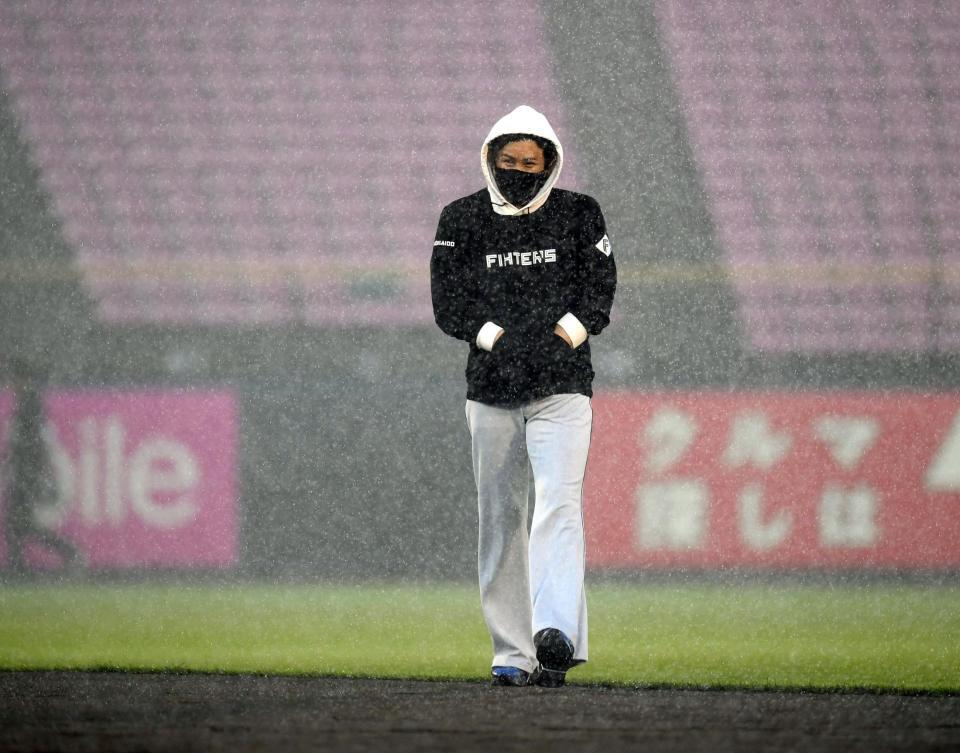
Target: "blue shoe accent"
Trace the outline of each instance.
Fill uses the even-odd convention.
[[[528,685],[529,673],[516,667],[508,666],[494,666],[492,669],[492,685],[497,686],[514,686],[518,687]]]

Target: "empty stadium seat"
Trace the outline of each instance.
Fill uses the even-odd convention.
[[[432,322],[427,277],[436,219],[443,204],[483,186],[478,161],[480,143],[494,120],[523,101],[547,110],[562,138],[564,119],[551,77],[542,21],[533,4],[429,2],[351,4],[264,0],[253,5],[182,0],[161,3],[26,0],[0,4],[0,72],[84,277],[105,321],[259,325],[297,321],[336,326],[353,323],[388,325]],[[496,73],[507,58],[513,72],[530,73],[519,86]],[[244,276],[252,269],[279,269],[281,284],[269,274]],[[371,266],[388,284],[366,282]],[[496,22],[509,12],[511,24]]]
[[[929,1],[882,5],[865,0],[843,3],[784,3],[773,0],[658,0],[656,8],[695,152],[712,205],[717,234],[741,300],[747,337],[755,348],[771,351],[834,352],[842,351],[893,352],[957,350],[960,263],[957,239],[958,180],[960,153],[956,126],[960,97],[955,68],[960,61],[960,6]],[[836,266],[862,271],[832,280]],[[828,299],[817,298],[826,279]],[[754,282],[766,265],[762,283]]]

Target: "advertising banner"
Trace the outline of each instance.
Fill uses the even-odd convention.
[[[879,393],[775,393],[631,392],[598,394],[594,399],[594,429],[585,490],[585,517],[590,568],[720,567],[953,568],[960,566],[960,394]]]
[[[9,539],[19,529],[28,565],[57,566],[57,538],[77,551],[83,563],[94,568],[195,567],[224,567],[237,562],[237,421],[234,395],[226,392],[134,391],[100,391],[96,392],[50,392],[44,397],[45,417],[42,430],[48,461],[41,492],[30,504],[29,516],[16,512],[30,523],[13,524],[10,500],[4,498],[0,560],[6,564]],[[6,460],[0,494],[9,496],[12,453],[8,452],[14,427],[14,397],[10,391],[0,393],[0,456]],[[43,543],[44,531],[53,536]]]

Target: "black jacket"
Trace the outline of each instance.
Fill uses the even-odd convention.
[[[576,392],[590,396],[593,373],[588,340],[574,350],[553,332],[554,325],[567,313],[573,314],[591,336],[599,334],[608,323],[616,285],[616,270],[601,210],[594,198],[554,187],[544,205],[532,213],[509,216],[494,213],[486,188],[452,203],[442,210],[431,260],[431,285],[435,321],[445,333],[471,344],[466,371],[468,399],[495,405],[514,405],[555,394]],[[490,353],[477,345],[478,332],[489,321],[505,329]]]

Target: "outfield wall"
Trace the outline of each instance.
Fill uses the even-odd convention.
[[[474,578],[476,515],[467,435],[463,415],[465,345],[444,336],[430,323],[386,329],[343,318],[320,328],[309,316],[279,327],[253,321],[229,326],[109,325],[99,318],[76,261],[91,249],[69,242],[56,201],[75,199],[69,188],[59,197],[44,190],[43,161],[30,147],[11,92],[2,90],[0,105],[0,381],[9,375],[8,355],[37,356],[50,367],[50,383],[63,390],[230,392],[237,412],[236,480],[237,572],[259,577],[343,578],[392,577]],[[599,418],[604,394],[620,389],[643,397],[656,390],[763,390],[831,396],[829,391],[960,390],[960,356],[935,350],[822,354],[757,350],[749,346],[683,104],[652,0],[610,0],[599,15],[589,4],[555,0],[539,3],[552,66],[542,80],[556,84],[557,103],[545,102],[577,167],[574,187],[596,197],[604,209],[621,275],[612,324],[593,345]],[[481,188],[475,150],[501,104],[503,74],[479,68],[493,96],[474,113],[469,95],[453,105],[463,139],[447,165],[465,181],[457,192]],[[758,540],[769,541],[779,531],[784,498],[739,503],[734,491],[719,519],[736,519],[741,508],[757,511]],[[408,274],[425,284],[433,225],[401,233],[410,250]],[[398,216],[409,217],[397,195],[396,171],[378,163],[371,191],[387,193]],[[375,276],[360,278],[352,289],[361,303],[401,291]],[[635,531],[637,485],[628,487],[615,503],[626,511],[617,525]],[[793,566],[778,546],[748,560],[759,566]],[[605,567],[654,567],[655,561],[628,548],[623,561],[606,562]],[[299,200],[280,204],[273,229],[286,244],[279,215],[297,208],[312,212],[319,205]],[[641,484],[644,456],[629,457],[633,475],[613,468],[608,476]],[[416,206],[436,218],[451,184]],[[694,566],[696,554],[671,552],[661,566]],[[815,512],[787,504],[793,532]],[[635,440],[598,425],[597,442],[608,435],[635,447]],[[49,71],[69,102],[71,65],[61,78]],[[241,207],[234,219],[217,218],[232,230],[250,214]],[[401,138],[403,160],[413,159],[421,149]],[[871,559],[861,547],[848,559],[851,567]],[[740,482],[766,485],[767,476],[749,477],[738,468]],[[374,243],[369,249],[378,260],[393,247]],[[205,293],[191,303],[203,307],[214,301]],[[733,526],[727,542],[733,548],[741,535]],[[603,563],[604,550],[593,549],[592,564]],[[155,180],[151,170],[123,173]],[[886,511],[893,498],[884,493],[878,505]],[[700,561],[732,566],[735,558]],[[711,473],[716,458],[697,461]],[[446,51],[459,54],[462,46],[450,40]],[[779,432],[779,408],[769,418]],[[262,270],[267,278],[288,266]],[[134,256],[153,247],[131,246]],[[898,437],[909,451],[912,436]],[[332,170],[335,187],[344,170]],[[296,154],[281,148],[277,159]],[[403,202],[415,194],[401,190]],[[130,195],[117,194],[130,207]]]
[[[277,396],[273,419],[289,430],[267,458],[248,451],[242,467],[238,460],[238,400],[231,391],[122,391],[52,392],[47,398],[46,438],[52,462],[50,494],[36,504],[35,521],[76,545],[91,568],[102,571],[215,569],[247,574],[344,579],[391,575],[472,576],[475,522],[465,429],[450,439],[443,431],[460,410],[441,417],[438,404],[422,406],[438,418],[433,436],[395,414],[391,425],[375,400],[359,423],[339,414],[309,434],[297,429],[298,396]],[[592,570],[757,568],[762,569],[957,569],[960,559],[960,393],[852,392],[787,393],[603,392],[594,397],[595,422],[585,495],[588,562]],[[0,438],[7,444],[13,404],[10,393],[0,393]],[[56,567],[49,554],[36,549],[29,556],[37,567]],[[383,435],[393,436],[392,453],[383,453]],[[298,461],[315,465],[285,475]],[[303,481],[312,477],[323,479],[317,487]]]
[[[51,391],[46,398],[46,438],[51,458],[48,493],[36,503],[35,519],[76,545],[92,569],[107,572],[154,571],[226,571],[256,577],[343,580],[390,577],[472,578],[475,571],[476,513],[462,398],[444,387],[414,400],[354,381],[352,399],[344,400],[344,392],[292,384],[282,388],[191,390],[180,389]],[[0,392],[0,455],[5,454],[13,405],[10,392]],[[57,566],[56,560],[35,550],[31,562],[40,567]],[[6,564],[0,543],[0,563]]]
[[[33,500],[33,523],[74,544],[89,567],[97,569],[157,568],[231,568],[239,563],[237,464],[237,423],[235,395],[225,392],[140,391],[53,392],[45,397],[46,421],[41,429],[50,460],[43,474],[43,496]],[[0,393],[0,438],[7,449],[11,444],[14,401],[11,393]],[[49,553],[27,538],[26,560],[35,567],[56,566]],[[9,535],[11,526],[9,499],[4,499],[0,530]],[[0,536],[0,558],[6,558],[6,536]]]
[[[584,505],[590,563],[596,568],[958,568],[960,557],[960,394],[832,392],[806,393],[624,392],[599,394],[594,401],[595,427]]]

